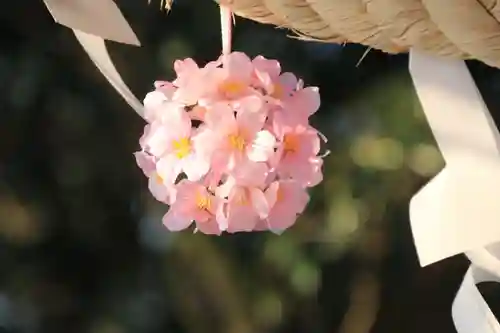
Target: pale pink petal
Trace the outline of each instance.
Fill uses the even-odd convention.
[[[240,52],[234,52],[229,54],[227,58],[227,62],[224,64],[224,68],[227,72],[229,77],[233,80],[241,81],[245,82],[249,82],[253,71],[253,68],[251,60],[244,53]]]
[[[279,189],[280,183],[277,181],[274,182],[273,181],[265,191],[266,200],[267,200],[270,206],[270,207],[274,207],[277,201],[277,194]]]
[[[272,182],[276,181],[278,177],[278,174],[275,168],[272,167],[272,165],[269,165],[269,161],[268,164],[270,167],[264,185],[264,187],[270,186]]]
[[[207,235],[220,235],[222,232],[215,218],[214,219],[213,217],[208,220],[204,222],[197,222],[196,225],[197,230]]]
[[[305,209],[309,200],[309,196],[304,188],[301,187],[299,183],[295,182],[285,181],[280,184],[283,189],[283,201],[286,202],[286,206],[288,210],[292,210],[295,213],[302,213]]]
[[[237,182],[240,186],[260,187],[264,185],[267,178],[268,170],[268,166],[264,163],[260,163],[249,161],[245,161],[247,162],[242,163],[236,168],[231,172],[232,177],[230,179],[234,177],[235,183]]]
[[[221,198],[225,198],[229,197],[230,194],[236,185],[236,179],[233,177],[228,177],[224,183],[219,186],[216,190],[216,195]]]
[[[166,100],[154,107],[148,108],[145,109],[145,115],[150,123],[151,122],[158,121],[164,124],[169,124],[165,122],[174,114],[177,114],[184,111],[185,106],[177,102],[172,101]],[[154,102],[149,102],[152,103]]]
[[[169,204],[175,200],[175,189],[173,186],[164,184],[161,178],[157,176],[155,172],[149,179],[148,183],[148,187],[154,198],[159,201]]]
[[[177,158],[173,155],[166,155],[158,160],[156,167],[157,167],[157,171],[160,176],[166,184],[174,184],[182,170],[182,166]]]
[[[284,155],[284,145],[282,144],[278,144],[278,146],[275,152],[269,159],[267,162],[271,171],[276,172],[276,168],[278,168],[279,167],[281,162]]]
[[[269,121],[272,125],[272,132],[276,137],[277,139],[282,140],[287,127],[290,127],[287,123],[284,114],[285,113],[281,110],[273,112],[272,111],[272,115],[269,120]]]
[[[210,168],[209,161],[203,158],[199,155],[195,153],[191,153],[191,154],[187,156],[181,160],[181,167],[187,177],[189,181],[199,181],[202,177],[206,175]]]
[[[205,127],[198,130],[194,135],[191,140],[194,150],[203,158],[207,160],[213,160],[213,154],[219,147],[223,138],[218,132],[212,130],[207,127]]]
[[[237,123],[239,128],[251,139],[256,133],[262,129],[265,123],[266,118],[266,114],[259,112],[248,112],[242,111],[237,113],[236,118]]]
[[[222,213],[223,204],[223,200],[220,199],[214,196],[211,196],[211,205],[208,213],[209,219],[202,221],[197,219],[196,222],[197,228],[202,232],[206,234],[216,235],[220,235],[222,231],[219,225],[218,218],[218,214]]]
[[[223,231],[227,230],[229,223],[228,218],[226,214],[227,203],[226,202],[221,200],[221,204],[218,206],[215,214],[216,220],[220,230]]]
[[[262,219],[264,220],[259,220],[256,224],[253,230],[256,231],[265,231],[269,230],[269,225],[267,219]]]
[[[315,129],[310,128],[307,132],[307,136],[309,137],[308,141],[309,141],[311,146],[310,147],[312,154],[312,155],[316,155],[320,152],[321,148],[321,140],[322,138],[327,139],[320,132],[315,130]]]
[[[175,205],[176,209],[180,211],[184,215],[189,216],[191,212],[196,205],[196,195],[197,191],[202,191],[205,189],[200,184],[190,181],[186,179],[182,179],[176,186],[176,196]]]
[[[147,150],[148,149],[147,145],[147,141],[150,135],[152,126],[151,124],[147,124],[144,128],[144,132],[143,133],[139,139],[139,143],[141,147],[143,150]]]
[[[168,127],[168,133],[170,138],[173,139],[186,138],[190,137],[192,127],[191,122],[189,115],[185,110],[181,109],[174,109],[169,112],[164,114],[162,120],[166,127]]]
[[[233,107],[237,112],[247,112],[254,113],[263,112],[264,115],[267,115],[267,111],[264,107],[265,105],[263,100],[261,96],[257,95],[252,95],[243,97],[231,103]]]
[[[259,87],[263,89],[267,92],[271,92],[273,90],[274,86],[273,80],[269,74],[263,71],[255,70],[255,78],[253,84],[254,86]]]
[[[144,149],[145,149],[153,155],[157,157],[162,156],[165,151],[169,148],[169,144],[170,132],[168,127],[164,126],[158,122],[154,122],[148,129],[147,133],[141,140],[142,145]]]
[[[175,85],[182,86],[184,82],[183,79],[188,78],[193,75],[199,71],[199,68],[195,61],[191,58],[187,58],[183,60],[176,60],[174,63],[174,69],[178,77],[174,83]]]
[[[192,220],[187,217],[184,216],[175,210],[171,208],[170,208],[163,218],[163,224],[171,231],[180,231],[185,229],[191,225],[192,221]]]
[[[157,108],[161,107],[164,103],[168,101],[167,97],[162,92],[158,91],[154,91],[147,93],[145,97],[143,102],[145,110],[146,115],[153,113]]]
[[[274,155],[276,144],[276,139],[268,130],[262,130],[264,131],[259,131],[256,135],[254,140],[249,148],[248,152],[247,150],[248,157],[251,161],[258,162],[264,162],[270,159]]]
[[[311,187],[316,185],[322,181],[323,177],[321,168],[323,163],[321,158],[312,157],[312,158],[300,160],[295,161],[293,164],[282,163],[278,168],[278,173],[283,177],[290,177],[298,182],[303,186],[307,187]]]
[[[145,176],[150,177],[152,173],[156,170],[156,166],[155,162],[154,157],[142,151],[141,151],[134,153],[136,160],[137,165],[140,167],[143,172]]]
[[[206,115],[205,120],[206,125],[212,130],[216,132],[225,133],[231,132],[237,128],[237,124],[234,112],[230,106],[224,103],[218,103],[209,108],[209,110]]]
[[[223,172],[220,170],[210,167],[209,171],[207,173],[203,179],[201,181],[202,184],[208,188],[211,192],[215,192],[221,181],[223,176]]]
[[[279,234],[283,231],[291,227],[295,223],[297,219],[297,215],[292,211],[284,209],[277,211],[271,212],[268,219],[269,229],[275,233]]]
[[[319,137],[316,131],[310,130],[300,125],[288,132],[296,136],[299,143],[298,151],[295,152],[298,158],[306,159],[312,156],[316,156],[319,152],[321,147],[321,142]]]
[[[223,142],[214,148],[216,148],[213,153],[211,159],[211,169],[221,174],[228,172],[232,169],[235,164],[236,160],[235,156],[227,149],[227,145]]]
[[[307,182],[304,184],[308,187],[313,187],[317,185],[321,182],[323,181],[323,175],[322,171],[323,159],[321,158],[311,158],[310,161],[310,173]]]
[[[240,205],[234,204],[228,206],[228,223],[227,232],[233,233],[238,232],[247,232],[252,231],[259,220],[259,218],[253,207],[250,205]]]
[[[297,79],[295,75],[289,72],[284,72],[286,73],[282,73],[279,77],[278,82],[283,90],[284,93],[288,95],[289,94],[296,89],[297,85]]]
[[[227,214],[228,224],[227,231],[232,233],[242,231],[252,231],[259,219],[260,219],[255,209],[252,204],[251,196],[247,188],[241,187],[235,187],[229,197],[227,207]]]
[[[291,181],[280,181],[272,184],[266,192],[266,196],[270,202],[274,200],[274,203],[268,217],[269,228],[274,232],[279,232],[288,228],[294,224],[298,214],[303,212],[309,200],[309,197],[307,193],[297,182]]]
[[[279,62],[276,60],[271,59],[267,59],[263,56],[259,55],[252,60],[252,63],[257,72],[263,72],[269,75],[269,76],[272,80],[276,79],[279,75],[281,71],[281,67]]]
[[[269,215],[270,207],[269,203],[266,198],[265,194],[260,189],[256,188],[250,188],[250,197],[255,211],[261,219],[265,218]]]
[[[202,210],[194,208],[193,209],[191,212],[190,217],[195,221],[199,223],[205,223],[210,220],[213,216],[211,213],[205,210]]]
[[[320,100],[319,89],[316,87],[308,87],[303,89],[296,92],[292,98],[293,108],[296,111],[306,115],[308,117],[313,114],[319,109],[320,105]]]

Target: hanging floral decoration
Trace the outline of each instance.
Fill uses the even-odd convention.
[[[173,82],[161,81],[155,83],[155,90],[147,94],[144,100],[144,114],[147,124],[140,140],[141,151],[135,153],[138,165],[149,179],[149,189],[156,199],[170,206],[162,221],[170,231],[179,231],[187,228],[194,222],[197,230],[206,234],[215,234],[265,230],[281,232],[294,224],[298,215],[304,211],[309,200],[307,189],[322,182],[323,157],[320,153],[321,134],[309,124],[309,118],[321,106],[318,87],[304,87],[304,83],[292,73],[282,72],[278,61],[259,56],[252,59],[240,52],[230,52],[230,14],[222,9],[223,54],[220,58],[201,67],[191,58],[175,61],[174,66],[177,77]]]

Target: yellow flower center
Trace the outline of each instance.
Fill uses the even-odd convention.
[[[273,84],[273,89],[271,95],[273,97],[278,99],[282,98],[284,94],[284,90],[282,86],[278,83],[274,83],[276,84]]]
[[[208,194],[197,193],[196,198],[196,205],[199,210],[210,210],[211,208],[211,200]]]
[[[187,138],[182,138],[178,140],[173,140],[172,145],[174,152],[177,157],[177,158],[181,159],[189,155],[191,151],[192,147],[191,146],[191,141]]]
[[[228,136],[228,140],[231,147],[236,150],[239,151],[243,151],[245,147],[246,143],[246,141],[244,137],[241,134],[237,133],[233,133]]]
[[[284,191],[282,187],[280,185],[279,187],[276,194],[276,203],[283,201],[284,197]]]
[[[246,86],[243,82],[231,80],[225,80],[219,87],[220,92],[225,94],[232,95],[236,95],[241,93],[245,90]]]
[[[290,134],[286,134],[283,141],[284,147],[284,151],[287,153],[293,153],[298,151],[299,150],[300,142],[299,138],[295,135]]]

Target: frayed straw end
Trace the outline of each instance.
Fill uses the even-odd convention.
[[[161,10],[163,10],[170,11],[173,1],[174,0],[160,0],[160,6]],[[148,0],[148,4],[151,4],[151,0]]]

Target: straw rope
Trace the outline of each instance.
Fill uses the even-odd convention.
[[[263,23],[276,25],[291,29],[306,37],[321,41],[334,43],[349,42],[362,44],[391,53],[407,52],[411,47],[437,55],[464,58],[475,58],[495,67],[500,67],[500,1],[494,0],[221,0],[238,15]]]

